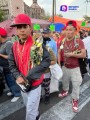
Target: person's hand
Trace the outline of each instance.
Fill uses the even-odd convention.
[[[22,78],[21,76],[17,78],[16,81],[16,82],[20,84],[24,84],[25,83],[25,79],[24,81],[23,76]]]
[[[71,52],[69,53],[64,53],[64,56],[67,57],[73,57],[73,53]]]
[[[61,68],[61,64],[59,63],[58,64]]]

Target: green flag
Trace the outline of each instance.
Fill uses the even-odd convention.
[[[81,26],[86,26],[86,22],[84,20],[81,24]]]
[[[52,26],[51,24],[49,29],[52,31],[55,31],[55,25],[52,24]]]
[[[33,28],[35,29],[33,30],[40,30],[40,25],[38,24],[34,24]]]

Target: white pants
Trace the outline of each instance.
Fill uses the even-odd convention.
[[[39,112],[38,111],[40,99],[41,93],[41,84],[39,87],[27,93],[24,93],[22,92],[23,99],[26,106],[26,120],[36,120],[37,115],[38,117]]]
[[[81,68],[77,67],[73,69],[70,69],[63,66],[62,68],[63,72],[63,81],[62,79],[63,86],[63,90],[68,91],[69,89],[69,85],[70,79],[72,83],[72,88],[73,86],[72,91],[72,98],[76,100],[80,98],[79,97],[80,86],[82,82],[82,77],[81,76],[80,69]]]

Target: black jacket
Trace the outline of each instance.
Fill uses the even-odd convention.
[[[26,79],[28,79],[30,81],[39,79],[41,76],[46,70],[49,66],[51,61],[50,59],[50,55],[48,51],[47,50],[43,44],[43,58],[40,64],[35,67],[29,70],[31,71],[28,72],[28,76],[27,74]],[[23,76],[22,73],[21,74],[19,70],[18,69],[18,65],[17,67],[14,57],[13,50],[12,48],[9,56],[9,60],[8,58],[9,62],[9,66],[11,71],[16,79],[20,76]]]

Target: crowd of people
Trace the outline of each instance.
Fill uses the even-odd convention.
[[[11,39],[8,38],[8,35],[5,29],[1,28],[0,29],[0,95],[4,95],[3,94],[5,87],[5,83],[8,87],[10,91],[6,94],[9,96],[13,95],[13,100],[12,98],[11,102],[16,102],[20,97],[22,94],[26,109],[26,120],[39,120],[40,116],[38,108],[39,108],[40,99],[44,97],[44,100],[45,104],[49,104],[50,100],[50,84],[52,80],[52,73],[50,69],[50,66],[58,64],[61,69],[62,69],[63,73],[63,75],[61,79],[62,81],[62,88],[63,90],[57,96],[61,98],[64,97],[68,95],[70,80],[72,83],[72,109],[74,112],[78,112],[79,96],[80,90],[80,86],[85,73],[87,73],[87,63],[89,63],[89,69],[90,67],[90,49],[89,47],[90,31],[87,31],[83,30],[77,31],[77,22],[72,20],[67,22],[65,27],[62,31],[61,33],[53,32],[50,31],[49,28],[43,29],[43,31],[38,33],[32,33],[31,21],[30,17],[25,14],[20,14],[16,16],[16,17],[13,24],[12,23],[11,27],[16,27],[17,33],[17,35],[13,35]],[[44,88],[45,93],[43,96],[42,93],[42,88]],[[59,85],[59,81],[58,79],[58,83]]]

